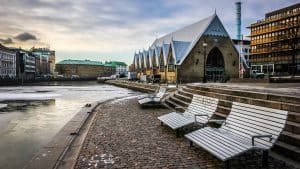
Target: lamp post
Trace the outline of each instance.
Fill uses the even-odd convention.
[[[203,62],[203,66],[204,68],[203,71],[204,69],[203,74],[203,81],[201,82],[206,83],[206,53],[207,43],[204,41],[203,45],[204,49],[204,55],[203,59],[204,57]]]

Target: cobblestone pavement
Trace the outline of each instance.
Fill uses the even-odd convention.
[[[101,105],[97,109],[97,114],[87,136],[78,158],[75,168],[140,168],[144,169],[151,168],[161,168],[165,169],[170,168],[186,168],[195,169],[218,168],[224,168],[224,163],[220,161],[201,148],[197,147],[189,147],[189,143],[185,138],[181,136],[177,138],[175,132],[165,126],[161,126],[157,116],[170,112],[171,110],[162,108],[156,109],[141,109],[135,98],[134,99],[115,101]],[[261,152],[250,152],[230,161],[230,168],[252,168],[254,169],[261,168]],[[269,168],[286,169],[293,167],[287,165],[282,161],[275,160],[270,157],[269,164]]]

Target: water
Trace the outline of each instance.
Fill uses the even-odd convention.
[[[96,101],[103,101],[114,98],[135,95],[133,91],[108,85],[101,85],[94,83],[89,84],[81,82],[75,83],[67,83],[59,84],[59,86],[36,86],[14,87],[0,87],[0,104],[8,104],[5,108],[0,111],[0,169],[15,169],[22,168],[29,161],[42,145],[48,143],[51,139],[79,110],[83,105]]]

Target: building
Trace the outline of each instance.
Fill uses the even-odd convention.
[[[13,51],[12,51],[6,47],[1,44],[0,45],[0,78],[15,78],[16,76],[16,53]]]
[[[266,74],[273,74],[284,75],[300,73],[300,63],[299,61],[300,57],[300,53],[299,49],[300,43],[299,39],[300,35],[300,3],[284,8],[270,12],[265,15],[265,19],[257,21],[256,23],[251,24],[250,28],[251,30],[251,54],[250,56],[251,68],[257,70],[264,72]]]
[[[73,75],[77,75],[81,78],[95,78],[99,76],[102,76],[105,72],[105,68],[103,63],[102,62],[86,60],[72,60],[68,59],[70,60],[65,60],[61,61],[56,64],[56,72],[61,75],[64,75],[64,77],[70,77]]]
[[[123,62],[117,61],[107,61],[109,62],[105,62],[104,66],[108,68],[108,70],[110,66],[112,68],[111,73],[114,74],[121,76],[123,76],[127,75],[127,64]],[[114,69],[116,70],[113,70]]]
[[[34,54],[32,52],[21,49],[16,48],[12,48],[13,51],[16,52],[16,76],[18,79],[31,80],[35,79],[36,71],[36,58]]]
[[[145,75],[161,75],[162,80],[169,82],[185,82],[214,81],[224,81],[230,78],[238,78],[239,60],[238,52],[235,47],[230,37],[224,27],[217,14],[213,14],[213,15],[188,26],[168,34],[155,40],[146,52],[141,52],[135,53],[133,62],[135,70],[138,72],[138,76]]]
[[[36,48],[32,47],[30,51],[38,58],[37,61],[37,68],[36,72],[38,76],[39,75],[53,74],[55,69],[55,51],[51,50],[48,48]]]
[[[232,39],[233,42],[235,47],[238,52],[240,56],[240,77],[243,77],[243,74],[249,74],[250,66],[250,53],[251,49],[250,44],[250,40],[244,40]]]

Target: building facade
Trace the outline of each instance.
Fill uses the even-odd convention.
[[[112,74],[115,74],[119,76],[123,76],[127,75],[128,70],[127,69],[127,64],[123,62],[117,61],[107,61],[109,62],[105,62],[105,64],[104,64],[107,69],[109,69],[110,66],[112,70],[111,71]],[[114,69],[116,70],[113,70]]]
[[[251,54],[250,56],[251,68],[257,70],[264,72],[266,74],[291,75],[300,73],[300,50],[299,52],[300,43],[299,39],[300,35],[300,3],[294,5],[274,11],[270,12],[265,15],[265,19],[258,21],[250,25],[251,33]]]
[[[12,51],[1,44],[0,45],[0,78],[15,78],[16,76],[16,53],[13,51]]]
[[[86,60],[72,60],[68,59],[70,60],[65,60],[61,61],[56,64],[56,72],[61,75],[64,75],[64,77],[69,78],[73,76],[71,75],[77,75],[81,78],[95,78],[104,74],[106,70],[104,65],[102,62]]]
[[[16,48],[12,48],[10,49],[16,53],[16,76],[18,79],[31,80],[35,79],[36,71],[36,59],[35,55],[31,52],[23,49]]]
[[[38,75],[42,75],[53,74],[55,69],[55,51],[51,50],[48,48],[31,48],[30,52],[31,51],[38,59],[37,60],[36,74]]]
[[[208,80],[209,81],[224,81],[230,78],[238,78],[239,59],[238,52],[218,16],[215,14],[211,16],[162,37],[155,40],[146,52],[141,52],[135,53],[133,62],[135,70],[138,72],[138,76],[145,75],[156,75],[160,74],[163,81],[174,83],[177,82],[196,82]]]

